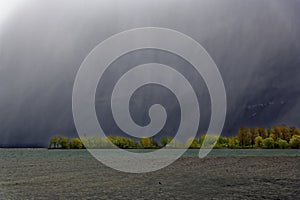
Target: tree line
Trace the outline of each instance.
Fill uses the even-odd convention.
[[[215,148],[221,149],[224,148],[232,149],[253,148],[278,149],[288,149],[286,148],[300,149],[300,132],[298,128],[284,125],[277,126],[273,126],[272,128],[254,127],[249,128],[245,127],[240,127],[237,136],[225,137],[222,136],[218,138],[216,143],[212,142],[211,145]],[[103,138],[99,136],[91,137],[71,138],[59,136],[55,136],[50,139],[49,148],[52,149],[69,149],[98,148],[113,148],[111,143],[122,149],[156,149],[168,146],[172,148],[183,148],[185,144],[181,144],[175,141],[171,142],[173,138],[164,136],[157,140],[153,137],[149,138],[140,138],[138,141],[133,139],[119,136],[110,136]],[[203,134],[198,138],[189,138],[190,148],[195,149],[202,147],[205,136],[209,141],[215,141],[213,137],[218,137],[216,136]]]

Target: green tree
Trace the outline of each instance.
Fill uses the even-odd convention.
[[[289,143],[285,140],[280,139],[276,142],[277,144],[277,146],[281,149],[285,149],[289,147]]]
[[[290,129],[285,125],[282,125],[278,128],[280,128],[281,136],[280,134],[281,138],[280,139],[284,140],[289,141],[291,137]]]
[[[250,133],[248,128],[242,127],[239,130],[238,134],[238,138],[240,145],[244,147],[250,145],[251,143]]]
[[[252,147],[254,146],[255,142],[255,138],[260,135],[259,134],[259,133],[257,128],[251,128],[249,129],[250,137],[250,143]]]
[[[200,136],[199,142],[200,146],[204,148],[211,148],[215,147],[216,143],[217,144],[219,137],[217,135],[211,134],[204,134]],[[204,142],[205,140],[205,144]]]
[[[233,148],[231,149],[236,148],[237,148],[237,147],[239,143],[238,139],[236,138],[238,137],[233,136],[228,139],[228,144],[229,148]]]
[[[161,137],[160,142],[162,146],[166,146],[168,143],[168,138],[166,136],[162,136],[164,137]]]
[[[137,148],[138,144],[133,139],[129,138],[122,137],[118,136],[109,136],[108,139],[115,145],[120,148],[124,149],[128,149]],[[102,148],[110,144],[106,143],[105,144],[105,140],[101,140],[101,144]]]
[[[269,137],[267,138],[262,141],[263,147],[263,148],[270,149],[274,148],[274,139],[271,137]]]
[[[158,148],[159,145],[158,145],[157,141],[156,141],[154,136],[153,136],[149,139],[151,139],[152,147],[153,148]]]
[[[140,139],[140,143],[141,147],[146,148],[151,148],[152,146],[152,142],[150,138],[143,137],[141,138]]]
[[[258,127],[257,131],[258,131],[259,136],[263,137],[261,138],[264,139],[267,137],[267,133],[266,129],[262,127]]]
[[[170,149],[175,148],[183,148],[181,147],[185,148],[186,146],[186,144],[182,144],[174,139],[174,138],[169,137],[169,139],[168,137],[169,141],[167,147],[168,148],[172,148]]]
[[[103,144],[102,139],[100,136],[101,135],[95,135],[94,137],[90,137],[88,141],[88,143],[90,147],[91,148],[95,149],[99,149],[103,148]]]
[[[69,147],[69,141],[68,137],[59,137],[58,142],[58,146],[59,144],[60,148],[64,149],[68,149]]]
[[[274,126],[271,131],[270,136],[271,137],[272,137],[274,141],[276,141],[281,138],[282,138],[281,128],[278,126]]]
[[[61,137],[59,136],[54,136],[50,139],[49,148],[59,148],[58,143]]]
[[[270,137],[270,135],[272,131],[272,130],[273,129],[269,128],[266,130],[267,134],[266,138],[269,137]],[[264,139],[265,139],[265,138],[264,137]]]
[[[290,140],[290,144],[291,148],[295,149],[299,149],[300,147],[300,136],[298,135],[294,135]]]
[[[108,149],[113,148],[113,146],[109,138],[107,137],[103,137],[105,138],[101,138],[101,147],[100,148]],[[135,143],[136,148],[138,146],[136,142]]]
[[[195,149],[197,148],[200,148],[200,144],[198,139],[193,137],[191,138],[189,138],[188,142],[190,145],[189,149],[190,148]]]
[[[202,134],[199,139],[199,141],[200,147],[201,147],[206,136],[206,134]]]
[[[261,136],[257,136],[255,139],[255,145],[257,148],[261,148],[263,145],[263,138]]]
[[[84,147],[82,141],[81,142],[80,138],[72,138],[70,143],[70,147],[73,149],[82,149]]]
[[[292,126],[293,127],[289,127],[290,136],[292,137],[292,136],[296,135],[300,135],[300,132],[296,127]]]
[[[172,137],[166,137],[164,136],[160,139],[160,143],[163,147],[168,146],[173,139]]]
[[[93,148],[92,144],[90,142],[90,138],[86,137],[88,136],[84,136],[80,138],[82,142],[86,148]]]
[[[228,148],[229,146],[229,139],[226,137],[222,137],[221,135],[218,139],[217,144],[216,143],[215,148]]]

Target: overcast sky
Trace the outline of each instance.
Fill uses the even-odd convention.
[[[119,0],[96,1],[74,0],[28,0],[13,9],[13,5],[0,4],[0,72],[0,146],[15,145],[28,145],[45,146],[52,135],[57,134],[76,137],[76,132],[72,116],[72,90],[75,77],[80,65],[89,52],[100,42],[112,35],[131,28],[150,26],[170,28],[186,34],[198,41],[208,52],[219,68],[225,84],[228,101],[228,112],[223,135],[233,135],[241,125],[254,126],[271,126],[279,123],[300,126],[300,91],[299,87],[300,61],[300,29],[299,18],[300,2],[296,0],[253,0],[249,1],[239,0],[201,0]],[[184,68],[183,72],[196,89],[201,109],[201,119],[199,133],[204,132],[208,125],[210,113],[209,107],[210,103],[206,87],[199,75],[195,75],[188,64],[178,56],[166,52],[151,50],[140,50],[119,58],[111,67],[102,81],[105,87],[98,89],[96,97],[98,116],[104,126],[105,131],[110,134],[118,134],[122,132],[116,126],[108,109],[109,96],[113,83],[124,69],[131,69],[134,65],[150,62],[164,63],[179,70]],[[142,88],[136,92],[131,105],[131,111],[135,121],[143,126],[148,122],[146,107],[155,102],[165,105],[170,118],[162,132],[170,134],[178,129],[179,113],[178,103],[169,91],[156,86]]]

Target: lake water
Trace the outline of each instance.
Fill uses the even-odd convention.
[[[25,158],[52,158],[77,157],[89,157],[91,156],[87,150],[59,150],[37,149],[27,149],[24,148],[20,149],[0,149],[0,158],[16,158],[16,159],[20,158],[24,159]],[[286,150],[273,149],[267,150],[269,149],[214,149],[209,153],[208,157],[212,157],[235,156],[300,156],[300,149],[284,149]],[[197,157],[200,150],[194,149],[188,149],[182,157]],[[129,150],[138,153],[146,153],[152,150],[138,149],[134,150]],[[171,151],[176,151],[175,149]]]
[[[36,149],[0,149],[0,199],[108,199],[122,199],[126,200],[139,199],[147,200],[154,199],[232,199],[299,199],[300,193],[300,150],[238,150],[216,149],[211,152],[207,158],[201,159],[197,158],[198,150],[188,150],[181,159],[160,170],[148,173],[136,174],[124,173],[110,168],[99,162],[90,155],[87,150],[58,150]],[[133,150],[137,152],[147,152],[150,150]]]

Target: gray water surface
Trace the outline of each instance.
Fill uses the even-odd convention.
[[[45,149],[23,148],[17,149],[11,148],[13,149],[0,149],[0,158],[8,158],[6,159],[14,158],[18,159],[31,158],[39,158],[43,159],[52,158],[78,157],[91,157],[91,155],[88,151],[84,149],[80,150],[70,149],[72,150],[51,150]],[[283,149],[285,150],[277,149],[214,149],[209,153],[208,157],[213,157],[218,156],[216,157],[231,156],[300,156],[300,149]],[[195,149],[188,149],[182,157],[198,157],[199,150]],[[131,149],[130,151],[137,153],[146,153],[154,150],[142,149]],[[177,151],[175,149],[171,151]]]

